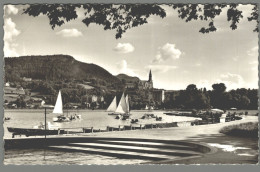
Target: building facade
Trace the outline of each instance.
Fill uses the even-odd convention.
[[[164,102],[165,98],[165,90],[161,89],[154,89],[153,92],[153,100],[161,104],[162,103]]]
[[[150,69],[149,77],[148,81],[144,80],[139,81],[138,86],[139,89],[153,89],[153,83],[151,70]]]

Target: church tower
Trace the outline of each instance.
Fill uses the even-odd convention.
[[[149,78],[148,82],[152,82],[152,74],[150,69]]]

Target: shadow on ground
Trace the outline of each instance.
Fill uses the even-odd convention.
[[[202,134],[193,137],[189,137],[185,140],[187,141],[198,142],[206,144],[217,149],[217,152],[211,154],[207,154],[200,158],[195,159],[181,160],[173,163],[188,164],[257,164],[258,162],[258,138],[248,138],[229,136],[222,134],[214,134],[208,135]]]

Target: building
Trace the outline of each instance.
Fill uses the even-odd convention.
[[[157,102],[161,104],[163,101],[164,103],[165,97],[165,90],[161,89],[154,89],[153,92],[153,99],[156,103]]]
[[[125,86],[127,89],[132,89],[136,88],[136,84],[131,82],[132,83],[126,83]]]
[[[153,89],[153,83],[151,70],[150,69],[149,77],[148,81],[143,80],[139,81],[138,86],[139,89]]]
[[[30,82],[28,81],[32,81],[32,78],[29,78],[23,77],[23,81]]]
[[[11,87],[9,86],[5,86],[4,89],[4,94],[14,94],[21,95],[25,95],[25,92],[23,88],[22,87],[16,88]]]
[[[91,97],[91,102],[94,103],[92,102],[97,102],[98,98],[96,95],[94,95]]]
[[[5,87],[10,87],[10,83],[8,81],[6,84],[5,82]]]

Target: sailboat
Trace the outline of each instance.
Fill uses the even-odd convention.
[[[54,109],[52,113],[55,114],[59,115],[58,116],[53,118],[53,122],[69,122],[70,120],[70,118],[65,116],[64,117],[63,110],[63,106],[62,102],[61,91],[59,91],[58,95]]]
[[[108,112],[112,112],[113,113],[108,113],[108,115],[116,115],[118,114],[114,113],[116,111],[117,107],[116,100],[116,95],[113,100],[107,109]]]
[[[118,115],[117,118],[118,119],[120,119],[119,116],[128,117],[130,116],[130,112],[129,105],[128,94],[125,98],[124,93],[122,95],[119,103],[117,107],[116,104],[116,95],[115,97],[110,105],[107,110],[108,111],[113,111],[113,113],[109,113],[109,115]]]

